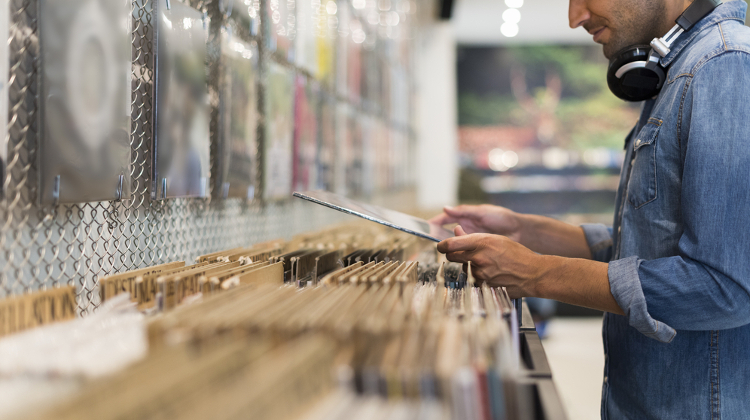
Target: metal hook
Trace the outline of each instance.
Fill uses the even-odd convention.
[[[53,201],[53,205],[56,206],[59,204],[60,194],[60,189],[61,177],[60,175],[56,175],[54,179],[53,187],[52,192]]]
[[[116,191],[115,197],[116,197],[114,201],[120,201],[122,200],[123,192],[124,174],[120,174],[118,180],[118,185]]]
[[[167,180],[166,178],[162,178],[162,190],[161,199],[163,200],[167,198]]]

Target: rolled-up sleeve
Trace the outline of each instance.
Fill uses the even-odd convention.
[[[593,258],[595,261],[608,262],[611,260],[613,252],[613,245],[612,228],[609,228],[601,224],[584,224],[580,226],[582,228]]]
[[[697,72],[685,97],[683,123],[689,137],[681,145],[684,158],[680,196],[682,231],[677,247],[677,255],[649,260],[632,257],[610,262],[608,270],[611,292],[627,316],[631,326],[650,337],[667,342],[673,338],[677,330],[723,330],[750,324],[750,230],[747,225],[750,215],[750,124],[747,119],[750,112],[750,54],[738,52],[728,52],[713,59]],[[732,85],[725,85],[725,80],[732,80]]]

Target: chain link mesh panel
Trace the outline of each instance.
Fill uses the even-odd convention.
[[[133,193],[130,200],[119,202],[102,202],[44,207],[37,206],[36,161],[36,144],[38,132],[38,72],[40,56],[38,37],[37,1],[11,0],[9,100],[8,160],[3,181],[4,200],[0,205],[3,223],[0,229],[0,297],[63,285],[73,285],[77,287],[79,312],[83,316],[99,306],[98,281],[101,276],[181,259],[189,263],[198,255],[292,235],[339,221],[341,217],[334,212],[295,202],[261,205],[238,199],[211,201],[207,199],[181,199],[154,201],[150,199],[150,172],[154,71],[152,5],[150,0],[132,0],[132,120],[131,133],[132,161],[131,172]]]

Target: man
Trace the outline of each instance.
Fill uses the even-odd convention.
[[[750,29],[744,26],[746,4],[738,0],[723,3],[676,40],[661,63],[668,71],[664,86],[656,97],[644,102],[641,117],[626,141],[626,155],[617,196],[613,230],[600,225],[573,226],[544,217],[519,214],[505,208],[484,205],[449,208],[432,220],[440,224],[458,223],[455,237],[439,243],[438,248],[450,261],[471,262],[476,277],[497,286],[505,286],[512,297],[531,296],[547,298],[606,311],[603,327],[605,362],[601,416],[606,419],[750,419],[750,205]],[[654,38],[663,36],[690,2],[683,0],[569,0],[570,27],[583,26],[603,48],[606,57],[629,45],[647,44]]]

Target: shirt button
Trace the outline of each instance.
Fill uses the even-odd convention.
[[[641,144],[641,140],[639,138],[637,141],[636,139],[635,145],[638,146]]]
[[[604,376],[604,382],[605,384],[608,383],[608,376]]]
[[[619,225],[617,230],[619,235],[621,232],[621,226],[620,227]]]

